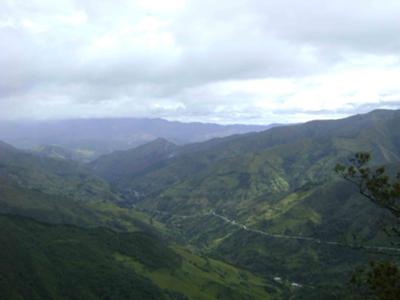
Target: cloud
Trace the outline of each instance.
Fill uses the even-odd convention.
[[[188,1],[183,0],[163,1],[152,0],[82,1],[63,0],[57,1],[27,1],[8,0],[0,4],[0,70],[0,113],[0,118],[53,118],[118,116],[159,117],[184,120],[263,123],[309,119],[326,113],[326,117],[339,116],[361,110],[366,106],[379,107],[390,101],[396,107],[397,96],[383,101],[382,94],[398,95],[400,43],[398,37],[400,5],[397,1],[336,1],[327,3],[315,0],[304,2],[289,0]]]

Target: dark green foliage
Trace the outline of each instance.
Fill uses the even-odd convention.
[[[0,177],[0,180],[3,179],[0,183],[0,213],[30,217],[40,221],[62,224],[72,224],[84,227],[105,226],[116,230],[125,231],[140,230],[152,233],[157,233],[154,227],[150,226],[144,222],[145,220],[139,218],[128,209],[119,208],[114,203],[105,203],[78,201],[66,196],[54,194],[49,194],[37,189],[24,188]]]
[[[151,267],[156,263],[161,267],[179,268],[179,257],[157,241],[139,233],[120,235],[105,229],[84,230],[73,226],[56,225],[49,225],[18,217],[0,216],[0,266],[2,299],[169,299],[162,290],[147,279],[137,274],[114,259],[114,253],[123,253]],[[149,249],[159,252],[160,256],[149,263]]]
[[[171,248],[156,238],[142,232],[128,233],[117,233],[106,228],[84,229],[69,225],[55,225],[37,222],[26,218],[0,215],[0,281],[1,299],[163,299],[168,300],[209,299],[239,300],[250,299],[270,299],[264,289],[265,283],[262,279],[216,260],[199,257],[180,247]],[[240,286],[244,277],[246,281],[247,286]],[[220,273],[226,274],[226,278],[221,278]],[[277,291],[269,286],[269,290]]]
[[[371,262],[369,267],[359,270],[353,274],[351,281],[354,297],[357,299],[367,299],[390,300],[395,300],[399,299],[400,291],[400,271],[397,264],[386,261],[384,262]]]
[[[303,236],[353,245],[363,243],[376,245],[391,246],[388,238],[382,235],[376,225],[382,217],[388,217],[384,212],[377,212],[373,205],[364,201],[356,190],[348,186],[335,175],[334,168],[337,161],[343,160],[351,154],[364,149],[374,154],[374,163],[393,164],[400,155],[400,111],[375,111],[369,114],[356,116],[341,120],[310,122],[306,124],[274,128],[265,132],[214,140],[209,142],[182,147],[178,149],[176,156],[150,168],[141,169],[141,176],[132,177],[117,187],[124,191],[135,190],[140,196],[134,199],[135,204],[147,211],[164,211],[156,217],[174,228],[178,229],[189,243],[234,263],[269,276],[282,276],[304,284],[316,285],[326,283],[335,286],[345,283],[353,267],[369,260],[369,254],[334,246],[322,246],[316,243],[286,241],[254,235],[218,220],[204,216],[212,210],[251,228],[272,233]],[[182,219],[178,216],[191,216]],[[354,234],[359,240],[354,241]]]
[[[14,148],[4,143],[0,145],[0,182],[4,181],[12,183],[26,189],[31,189],[41,191],[49,194],[60,195],[71,198],[77,201],[113,201],[115,202],[119,200],[119,196],[111,190],[110,186],[104,181],[99,178],[93,176],[80,164],[70,161],[37,156]]]
[[[142,264],[147,267],[154,270],[161,268],[169,269],[173,269],[180,265],[181,261],[181,258],[155,238],[143,233],[137,232],[139,233],[120,233],[119,235],[120,239],[118,241],[118,252],[124,255],[133,257]],[[132,243],[129,238],[134,234],[136,243]]]
[[[397,238],[397,246],[399,243],[400,232],[398,227],[400,220],[400,172],[398,172],[395,179],[391,179],[384,166],[372,168],[368,166],[372,156],[369,153],[361,152],[355,154],[349,161],[348,165],[338,164],[335,169],[338,174],[358,187],[360,193],[373,203],[391,214],[394,218],[394,224],[387,232]],[[393,262],[372,262],[369,268],[360,271],[354,274],[352,279],[352,283],[356,288],[356,295],[365,299],[394,300],[398,299],[400,292],[400,271],[396,260]],[[385,219],[386,225],[388,221]]]
[[[283,281],[264,287],[278,299],[288,299],[295,296],[299,299],[344,299],[344,293],[338,293],[338,286],[346,282],[353,268],[379,256],[355,247],[354,234],[358,236],[363,244],[391,246],[387,237],[382,235],[375,224],[388,214],[377,212],[373,205],[363,200],[355,189],[336,177],[333,171],[336,162],[346,158],[349,154],[364,149],[374,154],[374,164],[381,163],[392,165],[400,154],[400,111],[377,111],[369,114],[336,121],[323,121],[279,128],[260,133],[214,140],[209,142],[164,150],[161,143],[104,158],[99,173],[113,184],[112,189],[101,180],[91,175],[81,166],[58,160],[40,159],[20,153],[3,156],[3,170],[0,176],[0,207],[3,212],[26,215],[52,222],[67,223],[89,226],[100,224],[121,230],[133,230],[130,226],[155,230],[150,223],[160,228],[159,220],[168,226],[168,232],[177,232],[193,249],[261,274],[270,281],[276,276],[282,277]],[[65,289],[75,283],[74,279],[57,281],[59,277],[83,268],[71,269],[62,258],[71,263],[82,250],[82,266],[89,262],[88,271],[76,277],[82,280],[94,272],[95,278],[82,288],[84,298],[91,299],[93,285],[112,274],[141,277],[144,291],[148,287],[142,277],[150,278],[152,282],[163,287],[174,285],[173,291],[159,292],[166,297],[180,298],[173,293],[182,291],[186,295],[211,295],[225,299],[250,299],[257,298],[250,291],[265,284],[252,277],[249,281],[232,269],[218,261],[202,259],[188,253],[184,259],[175,255],[177,251],[162,253],[157,250],[167,248],[155,238],[137,233],[133,236],[137,243],[130,243],[132,235],[100,229],[85,231],[75,227],[61,226],[61,231],[50,229],[52,240],[57,240],[56,236],[61,236],[60,249],[50,243],[40,249],[37,242],[29,244],[32,234],[21,235],[22,249],[38,250],[34,256],[44,262],[33,266],[44,266],[44,271],[31,274],[43,274],[46,278],[35,275],[33,284],[41,291],[40,297],[54,294],[64,282],[69,284]],[[310,237],[317,240],[340,242],[333,245],[304,240],[269,237],[227,222],[211,214],[212,210],[251,229],[273,234]],[[146,226],[130,215],[132,204],[143,212],[140,220],[149,219]],[[97,261],[114,261],[113,269],[108,269],[108,262],[97,264],[87,253],[92,252]],[[57,272],[51,268],[59,263],[65,271],[47,276],[45,272]],[[17,271],[15,284],[29,282],[21,279],[26,272]],[[31,264],[24,262],[18,269],[24,270]],[[126,196],[122,202],[115,190]],[[124,209],[115,207],[114,203],[124,204]],[[301,283],[302,287],[291,286],[293,282]],[[258,292],[259,299],[265,298],[265,294]],[[73,235],[64,228],[77,231]],[[74,240],[80,242],[71,248]],[[60,253],[49,261],[54,253]]]
[[[400,220],[400,172],[398,172],[395,180],[392,180],[386,171],[384,166],[377,167],[372,169],[368,166],[368,162],[372,159],[369,153],[360,152],[360,153],[355,154],[354,158],[351,158],[349,162],[349,166],[338,164],[335,169],[337,173],[347,180],[355,184],[358,188],[361,194],[377,205],[389,211],[395,217]]]

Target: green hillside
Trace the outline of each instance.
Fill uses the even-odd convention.
[[[117,151],[107,155],[105,155],[89,164],[89,166],[94,173],[120,186],[130,178],[140,175],[142,171],[157,167],[165,161],[174,156],[174,155],[178,148],[175,144],[171,143],[164,139],[159,138],[149,143],[127,151]]]
[[[104,181],[87,173],[84,167],[69,161],[39,157],[24,152],[2,143],[0,161],[2,168],[0,191],[0,210],[1,236],[0,242],[4,245],[0,267],[2,276],[0,289],[4,291],[5,299],[212,299],[265,299],[280,298],[282,287],[217,260],[197,256],[180,245],[169,249],[160,239],[180,240],[174,229],[170,229],[147,214],[121,205],[121,200]],[[121,232],[117,233],[97,226],[102,226]],[[92,182],[97,183],[100,189],[94,190]],[[81,182],[74,180],[82,176],[86,179]],[[73,192],[66,193],[66,187]],[[47,222],[40,223],[33,219]]]
[[[0,216],[0,287],[3,299],[179,299],[273,299],[269,294],[276,294],[276,289],[262,279],[234,267],[218,261],[197,256],[181,248],[170,248],[152,236],[142,233],[116,233],[105,228],[91,229],[83,229],[74,226],[45,224],[21,217]]]
[[[70,161],[41,157],[21,151],[3,143],[0,146],[0,213],[25,216],[52,223],[64,223],[87,227],[104,226],[123,231],[134,231],[139,230],[168,235],[162,225],[145,214],[118,205],[121,201],[120,196],[112,190],[109,184],[99,178],[91,175],[86,171],[85,167]]]
[[[193,146],[180,150],[181,154],[165,163],[161,168],[147,170],[143,176],[136,177],[129,183],[129,187],[144,195],[148,207],[165,209],[177,212],[191,212],[203,209],[215,208],[228,210],[230,214],[238,214],[238,208],[245,206],[253,208],[253,201],[260,198],[266,199],[293,191],[306,185],[322,183],[332,179],[334,166],[340,160],[357,151],[370,151],[377,162],[388,163],[400,158],[400,111],[377,111],[372,113],[335,121],[317,121],[299,125],[274,128],[262,133],[245,135],[232,139],[222,140],[201,151],[196,151]]]
[[[57,159],[70,160],[82,162],[88,162],[92,160],[95,154],[94,151],[87,150],[83,149],[70,149],[66,148],[56,145],[41,145],[32,149],[32,153],[37,154],[41,156],[53,158]]]
[[[133,189],[139,197],[126,192],[126,201],[134,203],[145,212],[152,213],[162,222],[178,230],[190,244],[241,266],[270,277],[277,276],[305,284],[343,283],[357,264],[366,262],[370,258],[369,253],[346,249],[345,245],[364,244],[391,245],[377,225],[378,220],[382,218],[371,205],[360,197],[355,189],[339,180],[333,171],[336,163],[344,160],[352,153],[359,151],[371,151],[375,164],[391,164],[397,162],[400,156],[400,111],[385,111],[381,110],[340,120],[324,121],[315,121],[304,124],[274,128],[264,132],[215,140],[180,148],[174,158],[166,160],[156,168],[152,167],[141,171],[140,176],[131,176],[129,181],[123,181],[122,192]],[[216,213],[252,230],[259,230],[266,233],[290,236],[301,236],[339,244],[321,244],[299,240],[272,238],[244,230],[215,217],[210,212]],[[241,246],[244,240],[247,247]]]
[[[54,194],[66,196],[78,201],[104,200],[109,201],[118,201],[119,197],[111,190],[109,184],[99,178],[92,176],[86,171],[84,166],[74,162],[62,159],[57,159],[39,156],[19,150],[2,142],[0,145],[0,178],[6,180],[24,188],[39,190],[49,194]]]
[[[369,150],[374,158],[373,164],[383,164],[398,169],[400,153],[400,111],[375,111],[371,113],[340,120],[310,122],[305,124],[273,128],[264,132],[233,136],[185,146],[178,146],[161,139],[135,149],[108,154],[85,166],[62,158],[51,158],[21,151],[4,143],[0,143],[0,184],[1,242],[4,246],[0,283],[7,293],[7,299],[106,299],[105,295],[112,295],[111,299],[279,299],[344,299],[347,292],[344,287],[353,269],[372,260],[379,260],[397,253],[379,226],[380,219],[390,222],[390,218],[361,197],[355,188],[338,178],[333,171],[337,162],[343,162],[352,152]]]

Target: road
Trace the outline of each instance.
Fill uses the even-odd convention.
[[[239,228],[248,232],[256,233],[267,237],[280,239],[293,240],[300,240],[325,245],[338,246],[355,249],[363,249],[372,251],[385,252],[385,251],[392,252],[396,252],[400,253],[400,248],[381,246],[352,245],[352,244],[338,242],[336,241],[325,241],[317,238],[295,235],[278,234],[270,233],[256,229],[249,228],[245,225],[240,223],[225,216],[219,214],[214,211],[204,213],[189,215],[180,215],[172,214],[165,212],[157,210],[149,210],[139,209],[148,213],[155,213],[168,216],[184,219],[202,217],[210,215],[220,219],[227,223],[231,225]]]
[[[342,243],[334,241],[325,241],[318,239],[310,237],[301,236],[293,235],[275,234],[255,229],[248,228],[247,226],[239,223],[226,217],[216,213],[214,211],[210,214],[219,218],[224,221],[232,225],[232,226],[236,226],[246,231],[251,232],[257,233],[269,237],[282,239],[295,240],[301,240],[313,242],[319,244],[332,245],[337,246],[341,246],[349,248],[355,248],[371,250],[376,251],[385,251],[400,252],[400,248],[391,247],[377,246],[363,246],[353,245],[345,243]]]

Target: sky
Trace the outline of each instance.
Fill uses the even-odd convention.
[[[315,0],[111,0],[42,0],[0,0],[0,120],[123,117],[145,117],[184,121],[258,124],[302,122],[313,119],[339,118],[380,108],[396,109],[400,107],[400,0],[337,0],[333,1]]]

